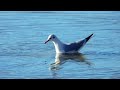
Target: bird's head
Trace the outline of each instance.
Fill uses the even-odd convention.
[[[56,37],[54,34],[50,34],[52,35],[49,35],[47,41],[46,39],[45,44],[50,41],[54,41]]]

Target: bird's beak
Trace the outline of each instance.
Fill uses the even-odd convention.
[[[45,44],[49,41],[48,39],[46,42],[45,40]]]

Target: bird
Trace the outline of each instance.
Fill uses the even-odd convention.
[[[68,44],[64,43],[61,41],[59,39],[56,35],[52,34],[50,34],[47,39],[44,43],[46,44],[50,41],[52,41],[55,47],[56,54],[57,53],[62,53],[60,54],[69,53],[78,53],[81,48],[86,44],[93,35],[94,34],[89,35],[89,36],[82,40],[81,40],[71,43]]]

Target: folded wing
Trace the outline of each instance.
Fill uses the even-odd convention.
[[[86,44],[93,34],[91,34],[91,35],[84,39],[80,41],[72,43],[68,45],[64,45],[64,48],[65,52],[74,51],[78,51],[80,49]]]

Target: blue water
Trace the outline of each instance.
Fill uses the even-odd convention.
[[[35,11],[1,11],[0,14],[0,79],[37,79],[67,79],[114,79],[120,79],[120,11]],[[44,42],[47,38],[49,34],[55,34],[59,39],[65,43],[69,43],[83,39],[90,35],[92,33],[94,33],[93,37],[88,42],[79,52],[83,54],[84,60],[82,61],[76,61],[74,57],[72,58],[68,58],[64,63],[59,65],[52,68],[51,64],[55,62],[55,57],[56,55],[54,47],[52,42],[47,43],[49,44],[44,44]],[[85,62],[90,62],[88,63]]]

